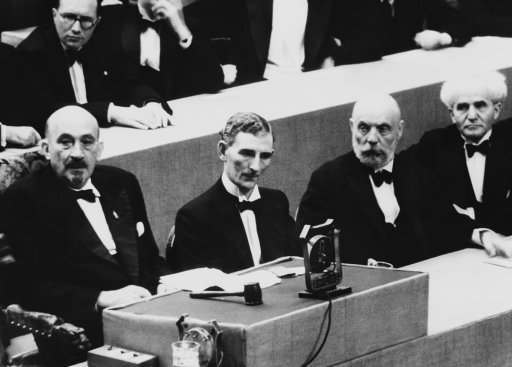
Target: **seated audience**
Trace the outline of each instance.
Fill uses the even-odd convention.
[[[204,266],[231,272],[257,265],[285,255],[297,255],[301,253],[296,239],[293,219],[289,216],[289,203],[284,193],[277,190],[259,187],[257,183],[259,178],[269,166],[274,152],[274,137],[269,123],[262,117],[254,113],[237,113],[230,118],[220,134],[221,138],[217,145],[219,158],[223,161],[223,172],[221,177],[211,188],[184,206],[177,212],[174,243],[167,253],[167,260],[174,272]]]
[[[124,6],[109,6],[104,9],[102,19],[97,31],[110,48],[120,47],[116,52],[120,64],[123,59],[129,58],[133,63],[140,65],[138,78],[158,92],[163,99],[167,100],[199,93],[217,91],[223,86],[224,76],[219,62],[213,50],[208,44],[192,33],[185,21],[181,1],[175,0],[132,0]]]
[[[28,121],[22,121],[17,118],[17,112],[13,105],[15,101],[19,101],[22,96],[20,92],[17,80],[19,76],[17,66],[18,60],[12,47],[0,42],[0,151],[8,146],[25,147],[35,146],[41,139],[40,135],[32,125],[31,127]]]
[[[207,35],[215,40],[218,49],[222,49],[221,56],[222,63],[237,65],[237,82],[242,83],[293,76],[305,71],[342,64],[378,59],[380,55],[373,52],[373,39],[378,31],[370,27],[372,18],[366,14],[367,9],[364,4],[370,0],[362,0],[347,2],[331,0],[314,1],[302,0],[263,0],[259,1],[239,0],[204,0],[190,6],[188,11]]]
[[[375,22],[381,32],[377,40],[385,45],[385,54],[400,52],[418,47],[428,50],[449,46],[462,46],[470,40],[474,32],[470,23],[454,5],[452,0],[430,0],[426,1],[418,0],[373,0],[380,8],[380,20]]]
[[[401,266],[459,248],[464,239],[470,239],[470,231],[457,217],[447,201],[443,201],[442,193],[416,163],[412,154],[405,151],[396,156],[396,149],[404,128],[400,110],[395,100],[390,95],[374,95],[360,100],[355,104],[350,122],[353,150],[324,164],[314,172],[300,204],[297,221],[299,231],[306,224],[318,225],[329,218],[334,219],[336,227],[341,230],[341,254],[343,262],[365,264],[370,259],[387,262],[397,266]]]
[[[504,76],[497,72],[486,72],[481,74],[466,75],[446,81],[441,88],[441,100],[446,106],[453,124],[449,126],[430,131],[425,134],[415,148],[423,165],[429,169],[441,184],[450,201],[460,215],[466,219],[474,229],[472,238],[473,242],[484,247],[490,255],[499,254],[512,257],[512,239],[504,236],[512,234],[512,198],[510,197],[512,188],[512,147],[509,142],[509,138],[512,134],[512,124],[510,119],[498,121],[507,95],[507,88]]]
[[[122,61],[124,65],[114,64],[108,48],[100,47],[93,34],[100,20],[99,0],[55,0],[52,11],[53,21],[51,25],[39,27],[17,47],[23,59],[24,73],[23,87],[26,94],[24,100],[30,99],[30,108],[19,107],[19,113],[27,121],[44,121],[56,109],[63,105],[75,103],[82,105],[92,113],[103,127],[114,124],[144,129],[166,126],[171,122],[167,104],[160,104],[161,99],[155,91],[137,81],[125,77],[130,74],[120,72],[132,68],[127,59]]]
[[[66,106],[53,113],[48,120],[43,148],[50,165],[23,178],[8,188],[2,198],[2,224],[13,250],[20,272],[24,273],[22,303],[25,308],[55,314],[76,325],[84,328],[87,335],[96,346],[102,344],[101,310],[106,307],[147,297],[156,291],[159,277],[166,269],[164,261],[159,255],[147,217],[141,189],[134,175],[118,168],[96,165],[103,147],[99,140],[99,128],[95,117],[80,106]]]

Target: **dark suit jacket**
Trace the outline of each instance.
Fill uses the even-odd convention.
[[[476,221],[473,226],[480,227],[487,227],[505,234],[512,234],[512,200],[511,196],[512,184],[512,172],[510,168],[512,160],[512,147],[508,138],[512,135],[512,122],[509,118],[494,125],[490,141],[490,150],[486,158],[486,164],[484,178],[482,203],[477,203],[471,183],[465,159],[464,142],[456,126],[452,125],[427,132],[415,147],[420,160],[425,167],[431,171],[435,178],[439,180],[450,201],[463,208],[470,207],[475,207]]]
[[[38,122],[44,127],[44,122],[51,113],[63,105],[76,103],[65,54],[53,25],[46,27],[39,27],[17,47],[24,62],[24,78],[20,81],[25,94],[25,98],[18,108],[20,114],[24,116],[26,120]],[[121,65],[112,57],[111,51],[103,47],[94,35],[84,47],[82,64],[84,72],[88,103],[84,107],[90,111],[97,119],[100,125],[107,126],[107,112],[109,103],[113,102],[120,105],[127,105],[132,104],[141,105],[145,102],[161,100],[157,93],[150,88],[133,79],[125,77],[133,74],[125,70],[131,70],[136,67],[125,60],[121,60]],[[30,100],[30,108],[26,108],[27,100]]]
[[[47,167],[15,183],[4,193],[2,209],[5,230],[12,246],[18,263],[25,273],[24,303],[28,309],[34,309],[59,315],[67,321],[83,327],[95,343],[101,343],[101,314],[95,311],[95,304],[100,292],[104,290],[113,290],[132,284],[143,286],[152,292],[156,289],[159,275],[165,272],[164,262],[159,256],[147,217],[142,194],[137,179],[130,173],[114,167],[97,166],[91,180],[101,194],[101,203],[118,252],[116,257],[111,256],[102,243],[64,182],[58,179],[51,168]],[[146,230],[139,237],[136,227],[140,221]]]
[[[222,63],[236,63],[238,69],[237,82],[242,83],[257,81],[262,79],[267,60],[271,33],[273,4],[272,0],[204,0],[191,6],[188,12],[191,18],[196,18],[206,35],[216,41],[218,49],[223,48],[224,55]],[[308,16],[305,37],[305,60],[303,65],[306,71],[319,67],[324,58],[332,53],[333,41],[329,36],[332,8],[332,0],[309,0]]]
[[[379,42],[385,47],[384,54],[394,53],[416,48],[417,47],[414,41],[415,34],[425,29],[429,29],[450,34],[453,46],[461,46],[468,42],[474,34],[473,27],[467,18],[459,10],[448,5],[445,0],[395,0],[394,5],[394,17],[388,1],[372,0],[380,9],[379,19],[375,21],[373,26],[380,29],[379,35],[374,42]]]
[[[137,68],[138,78],[158,92],[162,98],[166,100],[188,96],[193,94],[218,91],[223,85],[223,73],[218,60],[211,46],[198,35],[194,35],[192,44],[185,50],[180,47],[173,30],[164,22],[157,22],[154,27],[160,35],[160,72],[148,67]],[[136,6],[127,5],[125,6],[112,6],[106,7],[102,14],[102,22],[97,30],[102,40],[106,41],[106,46],[114,49],[119,63],[127,58],[134,64],[140,64],[140,34],[146,29]]]
[[[456,218],[451,209],[425,180],[425,176],[417,168],[412,159],[412,155],[403,153],[395,158],[393,171],[395,192],[400,208],[400,213],[395,223],[397,228],[385,223],[383,214],[379,207],[372,189],[368,169],[359,162],[354,153],[350,152],[324,164],[313,173],[307,189],[300,203],[297,221],[299,231],[304,224],[320,224],[328,218],[333,218],[337,227],[341,229],[341,256],[343,262],[365,264],[368,258],[389,262],[396,266],[404,265],[459,248],[460,240],[453,241],[458,236],[470,239],[470,231],[466,229],[453,233],[450,226]]]
[[[512,37],[512,3],[508,0],[458,0],[460,11],[467,20],[475,27],[475,31],[477,35],[485,36],[489,35],[491,36]]]
[[[231,272],[250,267],[254,265],[252,259],[248,242],[237,206],[238,199],[226,191],[220,180],[207,191],[187,204],[178,211],[175,226],[175,240],[172,248],[168,249],[167,260],[174,272],[203,266],[217,268],[226,272]],[[285,194],[277,190],[260,188],[261,199],[261,206],[255,213],[259,238],[261,247],[261,263],[266,262],[282,256],[291,255],[300,255],[299,247],[296,239],[293,220],[289,214],[289,205]]]

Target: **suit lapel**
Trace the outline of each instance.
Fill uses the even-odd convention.
[[[332,4],[330,1],[324,1],[308,0],[308,13],[306,26],[304,43],[305,47],[305,60],[304,64],[307,65],[314,63],[317,57],[319,50],[323,43],[322,41],[325,37],[324,33],[328,30]]]
[[[46,39],[45,44],[49,49],[43,51],[47,58],[48,70],[53,73],[53,77],[49,75],[49,79],[56,83],[55,91],[62,91],[63,94],[61,98],[68,100],[75,100],[75,97],[69,72],[69,68],[64,50],[61,45],[57,34],[53,26],[51,26],[43,31],[44,36]]]
[[[439,157],[439,161],[446,161],[445,167],[450,171],[444,173],[446,177],[452,181],[451,185],[456,189],[453,191],[458,193],[456,203],[465,207],[470,206],[476,201],[476,199],[472,186],[467,166],[463,140],[455,126],[451,126],[450,132],[451,136],[447,143],[446,150],[441,151],[441,157]]]
[[[249,26],[251,34],[257,55],[261,63],[265,63],[268,56],[268,51],[272,27],[273,0],[245,0],[247,5]]]
[[[348,192],[353,192],[356,200],[358,203],[359,207],[368,219],[367,223],[382,231],[381,223],[384,223],[384,216],[378,204],[370,182],[368,171],[357,159],[353,154],[352,166],[353,166],[352,170],[353,174],[348,178],[348,183],[351,190]]]
[[[227,192],[222,184],[221,179],[216,183],[217,196],[219,199],[217,206],[219,210],[219,217],[221,229],[220,230],[226,237],[226,242],[223,246],[227,251],[226,256],[233,258],[236,263],[240,264],[240,268],[246,268],[254,265],[253,262],[248,241],[240,215],[236,205],[238,199]]]
[[[135,222],[127,191],[123,189],[121,192],[112,192],[101,181],[98,182],[92,181],[97,187],[101,194],[101,202],[107,223],[115,243],[118,256],[123,268],[129,276],[132,282],[137,284],[139,279],[139,263],[137,237],[137,232],[134,226]],[[106,250],[102,243],[102,247]]]
[[[503,168],[508,166],[512,160],[511,150],[506,148],[507,143],[499,133],[495,131],[492,136],[489,152],[486,159],[483,188],[483,202],[488,202],[494,200],[503,200],[509,193],[506,192],[511,181],[510,170]]]

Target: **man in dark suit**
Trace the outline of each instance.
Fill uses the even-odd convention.
[[[385,48],[384,54],[400,52],[419,47],[427,50],[431,50],[449,46],[462,46],[468,42],[474,34],[474,29],[468,19],[457,8],[451,0],[372,0],[375,6],[380,7],[378,18],[374,22],[373,27],[379,28],[380,32],[374,42],[378,42]]]
[[[223,86],[224,76],[219,62],[212,48],[197,35],[193,35],[186,22],[183,13],[181,1],[175,0],[132,0],[122,6],[110,6],[105,8],[103,12],[102,21],[98,29],[101,38],[111,47],[120,47],[116,52],[119,62],[127,58],[136,64],[140,65],[138,77],[153,88],[165,100],[173,99],[200,93],[217,91]]]
[[[269,123],[256,113],[237,113],[229,119],[224,129],[220,132],[221,138],[218,144],[218,154],[224,165],[222,177],[207,191],[187,204],[178,211],[176,219],[174,245],[168,250],[167,260],[174,272],[203,266],[217,268],[227,272],[232,272],[266,262],[282,256],[300,254],[294,228],[294,222],[289,213],[289,204],[284,192],[266,188],[261,188],[256,184],[259,178],[270,164],[274,149],[273,145],[274,139]]]
[[[204,0],[190,6],[191,19],[195,15],[206,32],[224,52],[221,63],[237,65],[237,83],[244,83],[290,76],[305,71],[342,64],[374,60],[380,58],[380,54],[375,54],[373,40],[380,31],[371,27],[373,18],[367,13],[366,3],[373,0],[361,0],[346,2],[327,0],[295,0],[291,1],[255,0]]]
[[[82,105],[92,113],[102,126],[121,125],[144,129],[166,126],[170,123],[170,115],[164,110],[169,107],[162,103],[157,93],[148,86],[126,77],[131,69],[138,67],[125,60],[120,64],[110,53],[109,48],[100,46],[100,42],[93,36],[96,27],[100,21],[100,0],[56,0],[52,10],[53,24],[39,27],[17,47],[24,61],[22,65],[24,77],[20,82],[25,94],[25,98],[18,108],[20,114],[28,121],[45,121],[50,114],[60,106],[75,103]],[[26,99],[30,100],[30,108],[26,108]]]
[[[27,147],[36,145],[41,139],[40,135],[32,125],[30,121],[23,121],[18,118],[15,108],[12,108],[15,101],[19,101],[22,97],[17,80],[19,76],[17,65],[19,61],[13,47],[0,43],[0,117],[0,151],[9,145]]]
[[[55,314],[83,328],[95,346],[102,341],[101,310],[106,307],[147,297],[156,291],[159,276],[166,272],[165,262],[159,256],[147,217],[141,190],[135,175],[117,168],[95,165],[102,150],[97,122],[89,112],[78,106],[68,106],[55,111],[48,120],[46,137],[43,148],[51,165],[18,181],[5,192],[2,203],[2,225],[14,250],[14,255],[24,277],[22,294],[23,304],[26,308]]]
[[[512,188],[512,171],[510,167],[512,160],[512,147],[508,139],[512,134],[512,125],[510,119],[498,122],[507,93],[507,88],[504,76],[497,72],[487,72],[462,77],[446,81],[441,90],[441,99],[448,109],[453,125],[426,132],[416,147],[421,162],[441,184],[450,201],[459,214],[467,219],[474,229],[472,239],[474,243],[482,246],[492,255],[499,254],[512,257],[512,239],[505,237],[512,234],[512,202],[510,197]]]
[[[389,95],[374,95],[361,100],[355,104],[350,122],[353,150],[324,164],[313,173],[306,192],[301,200],[297,221],[299,230],[306,224],[316,225],[330,218],[334,219],[336,227],[341,229],[341,254],[343,262],[366,264],[369,259],[388,262],[396,266],[406,265],[456,248],[460,243],[456,236],[469,238],[468,230],[453,232],[448,225],[459,225],[451,220],[456,219],[453,210],[431,183],[415,163],[412,155],[407,152],[395,155],[396,148],[403,131],[403,123],[397,102]]]

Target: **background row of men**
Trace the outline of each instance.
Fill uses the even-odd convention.
[[[291,216],[287,198],[283,191],[258,187],[258,180],[271,163],[276,147],[272,127],[265,119],[254,113],[237,113],[230,118],[221,133],[216,152],[223,163],[222,175],[211,188],[179,210],[175,223],[175,240],[168,249],[166,263],[159,255],[147,217],[141,190],[134,175],[116,168],[96,166],[102,150],[97,119],[80,106],[66,106],[53,113],[48,120],[43,148],[51,165],[15,183],[2,195],[2,228],[13,248],[20,276],[20,301],[28,307],[57,314],[84,328],[95,344],[101,343],[101,308],[144,298],[165,288],[158,285],[158,277],[168,272],[208,266],[231,272],[287,255],[301,255],[301,249],[296,234],[303,224],[317,224],[331,217],[342,231],[341,241],[343,261],[364,264],[371,258],[401,266],[468,246],[480,245],[491,255],[512,256],[511,200],[512,174],[509,169],[512,149],[507,143],[512,127],[509,120],[498,121],[507,93],[505,78],[497,71],[446,81],[441,90],[441,97],[454,124],[426,133],[419,143],[398,154],[396,150],[406,124],[401,118],[400,108],[390,95],[371,95],[356,101],[350,122],[353,150],[315,169],[300,204],[296,224]]]
[[[417,47],[432,49],[452,45],[463,45],[475,34],[510,35],[506,22],[493,22],[493,28],[483,25],[484,13],[504,17],[512,12],[502,0],[480,3],[476,0],[385,1],[377,0],[346,1],[268,0],[261,1],[247,0],[204,0],[193,3],[184,10],[180,0],[130,0],[119,6],[101,6],[101,0],[28,1],[28,5],[40,9],[42,24],[14,50],[0,44],[0,73],[2,77],[0,119],[5,125],[0,132],[0,146],[11,145],[31,146],[39,141],[48,115],[64,104],[77,103],[89,110],[102,126],[119,125],[145,129],[165,127],[172,121],[168,100],[197,93],[216,91],[226,86],[266,79],[289,77],[305,71],[342,64],[375,60],[386,54]],[[11,18],[16,20],[15,3],[5,2],[3,14],[8,16],[4,23],[8,25]],[[25,108],[28,100],[31,108]]]

